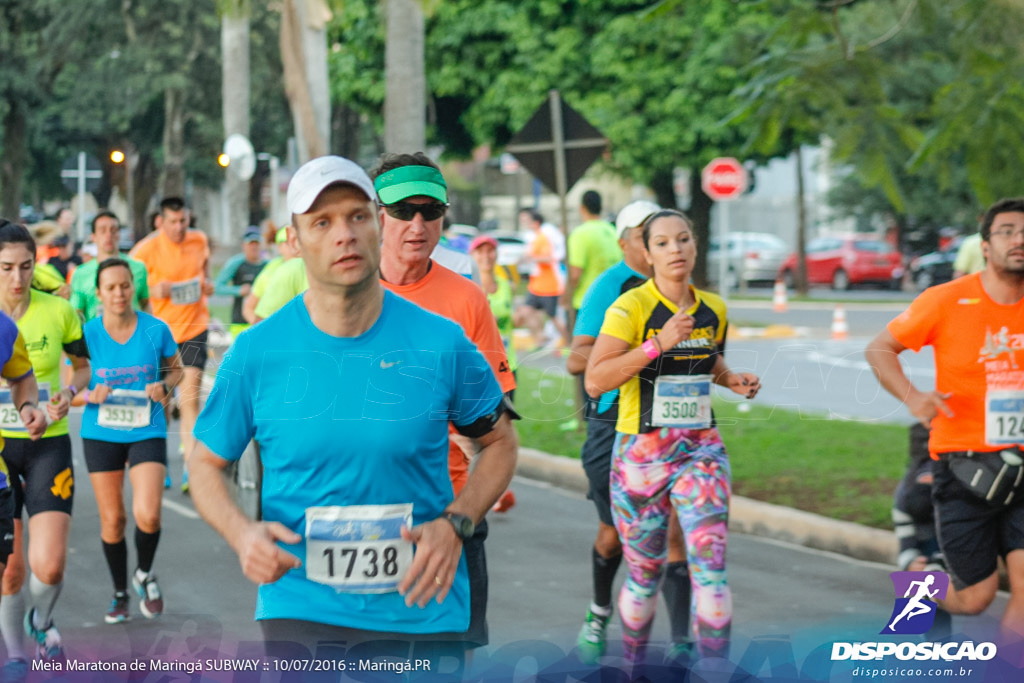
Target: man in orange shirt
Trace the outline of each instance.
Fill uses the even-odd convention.
[[[380,280],[386,289],[460,325],[468,338],[487,359],[502,389],[506,394],[515,388],[515,380],[508,364],[503,342],[485,294],[475,283],[435,262],[429,257],[441,236],[443,218],[448,206],[446,182],[436,164],[422,153],[384,155],[370,173],[380,201],[381,237]],[[471,619],[466,639],[468,649],[488,643],[486,622],[487,576],[483,543],[487,534],[486,519],[476,526],[475,535],[464,543],[470,583]],[[469,459],[453,439],[449,446],[449,470],[455,494],[461,490],[467,479]]]
[[[867,346],[866,356],[884,388],[906,404],[911,413],[930,429],[929,449],[933,462],[933,497],[941,552],[952,584],[942,605],[953,614],[979,614],[992,603],[998,588],[997,559],[1004,557],[1010,581],[1010,597],[1001,624],[1017,638],[1024,634],[1024,460],[1020,455],[1024,437],[1024,354],[1017,356],[1024,348],[1024,198],[999,200],[983,216],[980,229],[982,249],[988,263],[983,271],[925,290]],[[916,351],[925,346],[933,346],[937,388],[930,392],[920,391],[909,381],[897,356],[907,348]]]
[[[210,252],[206,235],[200,231],[189,229],[189,212],[182,198],[169,197],[162,200],[155,220],[156,230],[137,244],[129,255],[146,265],[153,314],[168,324],[178,345],[184,367],[184,378],[179,386],[180,434],[185,469],[182,478],[182,491],[188,493],[187,457],[191,453],[194,439],[192,433],[199,411],[201,380],[207,357],[207,341],[209,317],[207,297],[213,293],[214,285],[209,273]]]

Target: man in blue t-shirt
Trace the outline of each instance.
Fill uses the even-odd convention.
[[[592,566],[594,597],[577,641],[579,657],[586,663],[595,663],[605,650],[606,630],[612,611],[612,585],[622,557],[622,546],[612,520],[609,483],[618,409],[618,390],[603,394],[599,400],[586,399],[585,414],[588,435],[581,449],[581,460],[590,484],[588,498],[594,502],[599,518],[599,529],[592,552]],[[621,294],[647,281],[652,275],[651,267],[646,261],[642,227],[648,217],[661,210],[654,202],[639,200],[626,205],[617,216],[616,228],[624,259],[601,274],[588,289],[576,317],[571,352],[567,360],[567,370],[574,375],[583,375],[593,346],[602,326],[606,311]],[[688,646],[688,615],[690,607],[690,587],[685,552],[678,522],[672,521],[669,534],[669,565],[662,585],[672,624],[672,639],[678,647]]]
[[[461,545],[508,484],[514,470],[516,443],[500,389],[486,361],[456,325],[382,289],[379,279],[380,231],[373,184],[361,168],[341,157],[322,157],[306,163],[291,180],[287,199],[294,229],[293,240],[306,269],[310,288],[263,322],[240,335],[219,369],[217,380],[195,430],[197,444],[192,463],[192,493],[200,514],[234,547],[247,577],[259,585],[256,614],[267,642],[294,641],[313,647],[319,641],[371,642],[383,639],[451,644],[447,655],[461,656],[461,638],[469,622],[469,591]],[[248,519],[230,498],[222,472],[229,462],[239,458],[251,438],[260,444],[264,470],[263,523]],[[447,465],[449,420],[480,449],[476,467],[460,495],[454,497]]]

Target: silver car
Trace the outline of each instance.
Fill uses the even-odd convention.
[[[752,232],[735,232],[728,234],[727,282],[730,289],[736,289],[741,283],[766,282],[774,281],[778,275],[779,269],[791,250],[781,238],[770,233]],[[720,241],[715,238],[710,241],[707,257],[708,278],[711,283],[718,283],[721,257]]]

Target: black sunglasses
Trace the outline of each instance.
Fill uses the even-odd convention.
[[[406,202],[395,202],[395,203],[383,205],[384,209],[389,216],[398,220],[407,221],[412,221],[417,213],[421,214],[425,221],[431,221],[441,218],[445,213],[449,204],[439,203],[434,203],[418,204]]]

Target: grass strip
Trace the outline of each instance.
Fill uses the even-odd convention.
[[[799,413],[750,402],[748,412],[740,412],[741,398],[735,402],[716,398],[714,403],[716,418],[731,461],[735,494],[880,528],[892,529],[890,515],[893,493],[908,461],[908,429],[900,425],[815,418]],[[556,455],[577,458],[586,433],[563,429],[567,421],[576,418],[573,379],[556,369],[545,371],[533,368],[519,368],[515,404],[523,419],[517,425],[521,444]]]

